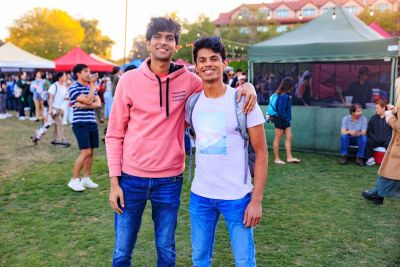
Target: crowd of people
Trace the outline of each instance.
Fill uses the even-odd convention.
[[[186,124],[192,131],[192,140],[196,145],[196,168],[191,189],[189,209],[191,224],[193,266],[211,266],[216,227],[220,216],[224,217],[229,233],[236,266],[256,266],[256,255],[253,228],[260,223],[262,215],[262,198],[268,170],[268,151],[264,127],[266,121],[272,121],[276,129],[273,146],[274,164],[301,163],[292,154],[291,106],[296,100],[303,105],[309,105],[311,98],[311,72],[303,71],[297,82],[291,77],[276,77],[272,72],[266,77],[259,77],[254,86],[247,82],[247,75],[240,70],[223,72],[226,68],[226,50],[219,37],[202,37],[194,43],[193,56],[195,63],[195,74],[171,61],[179,41],[180,25],[172,19],[160,17],[151,19],[146,32],[146,40],[150,55],[137,70],[123,73],[116,66],[110,76],[91,72],[89,67],[83,64],[76,65],[70,73],[48,73],[36,72],[34,78],[29,78],[26,72],[7,76],[1,81],[0,108],[1,118],[7,119],[14,110],[20,120],[40,121],[45,126],[54,125],[54,135],[52,144],[68,147],[69,143],[64,134],[63,125],[71,123],[80,152],[74,164],[72,176],[67,186],[75,191],[83,191],[88,188],[94,189],[99,186],[90,177],[95,148],[99,146],[98,123],[108,122],[105,141],[110,181],[109,201],[115,212],[115,243],[113,266],[130,266],[146,202],[151,201],[156,245],[158,266],[174,266],[176,257],[175,246],[175,233],[183,179],[185,153],[182,139]],[[385,196],[398,196],[400,191],[399,159],[400,122],[396,108],[381,100],[376,102],[376,115],[368,122],[362,114],[362,105],[355,103],[350,107],[350,114],[343,118],[341,129],[341,164],[347,163],[348,146],[354,142],[357,146],[356,163],[361,165],[374,163],[372,152],[375,146],[387,147],[387,152],[380,170],[376,186],[362,195],[367,199],[381,205]],[[286,161],[281,159],[279,153],[279,142],[285,136]],[[256,100],[260,103],[269,103],[265,117]],[[395,107],[400,106],[399,99]]]

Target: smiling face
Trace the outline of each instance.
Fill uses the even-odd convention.
[[[176,50],[177,46],[175,38],[173,33],[171,32],[159,32],[154,34],[153,34],[151,38],[147,43],[147,48],[150,54],[152,60],[166,61],[170,61],[172,57]]]
[[[215,52],[211,49],[207,48],[203,48],[198,51],[196,62],[196,71],[200,77],[205,83],[209,83],[222,82],[223,72],[226,67],[226,62],[222,60],[221,54]]]

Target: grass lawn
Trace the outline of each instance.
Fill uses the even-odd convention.
[[[255,230],[258,266],[400,266],[400,200],[387,198],[384,205],[378,206],[366,202],[360,195],[361,191],[373,185],[378,167],[360,168],[353,164],[338,166],[338,157],[303,153],[294,154],[303,160],[301,164],[281,166],[271,164],[263,204],[264,210],[262,223]],[[73,145],[67,149],[51,147],[51,132],[35,147],[29,138],[37,124],[29,121],[20,122],[14,119],[0,121],[0,266],[110,266],[113,248],[113,213],[108,203],[108,180],[104,145],[96,152],[92,178],[101,185],[99,189],[76,193],[67,188],[73,164],[78,151],[69,126],[64,127]],[[190,229],[188,211],[189,184],[185,180],[176,238],[177,242],[177,266],[191,266]],[[134,254],[134,266],[155,266],[156,259],[149,202],[145,211],[143,222]],[[234,266],[228,236],[223,222],[221,220],[217,233],[214,257],[214,266]]]

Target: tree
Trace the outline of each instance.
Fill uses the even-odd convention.
[[[358,16],[362,21],[368,25],[372,23],[373,22],[375,22],[386,31],[391,34],[395,34],[395,33],[400,31],[400,10],[396,12],[390,11],[391,10],[382,11],[378,10],[374,10],[374,14],[371,16],[369,8],[365,8]]]
[[[68,13],[64,11],[56,9],[52,10],[45,8],[36,8],[23,15],[18,19],[14,21],[13,25],[9,29],[9,36],[7,40],[24,49],[37,55],[51,59],[53,59],[63,54],[72,48],[77,46],[84,40],[84,31],[79,22],[68,15]]]
[[[133,40],[133,44],[128,57],[130,59],[129,61],[133,59],[144,59],[148,57],[149,56],[148,52],[147,47],[146,37],[143,35],[137,35]]]
[[[190,23],[186,20],[180,23],[182,26],[178,52],[174,55],[174,59],[181,58],[189,62],[192,62],[192,45],[195,40],[202,36],[209,35],[215,35],[215,27],[208,17],[201,15],[194,23]]]
[[[88,53],[94,53],[103,57],[110,58],[111,54],[111,48],[114,43],[114,41],[107,36],[102,35],[101,31],[98,27],[99,21],[95,19],[89,20],[82,19],[79,21],[81,26],[84,30],[84,39],[80,47]]]

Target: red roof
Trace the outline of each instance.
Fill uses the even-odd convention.
[[[369,23],[369,27],[376,31],[377,33],[386,38],[390,38],[393,36],[387,32],[383,29],[375,22],[375,21],[370,24]]]
[[[331,2],[338,6],[343,6],[353,1],[364,7],[369,7],[379,0],[277,0],[272,3],[248,4],[243,4],[237,7],[229,12],[224,13],[220,13],[218,18],[212,22],[217,26],[228,25],[231,23],[233,14],[244,7],[245,7],[251,10],[256,10],[262,7],[266,7],[270,10],[276,10],[281,4],[285,5],[293,11],[297,11],[301,9],[308,4],[312,4],[318,8],[320,8],[326,4],[326,3]],[[274,18],[275,21],[285,24],[287,19],[288,18]],[[394,3],[398,0],[387,0],[391,3]]]
[[[55,66],[55,71],[71,71],[74,66],[78,64],[87,64],[91,71],[96,72],[111,72],[114,66],[97,60],[91,57],[84,51],[78,47],[71,50],[64,55],[54,60]]]

